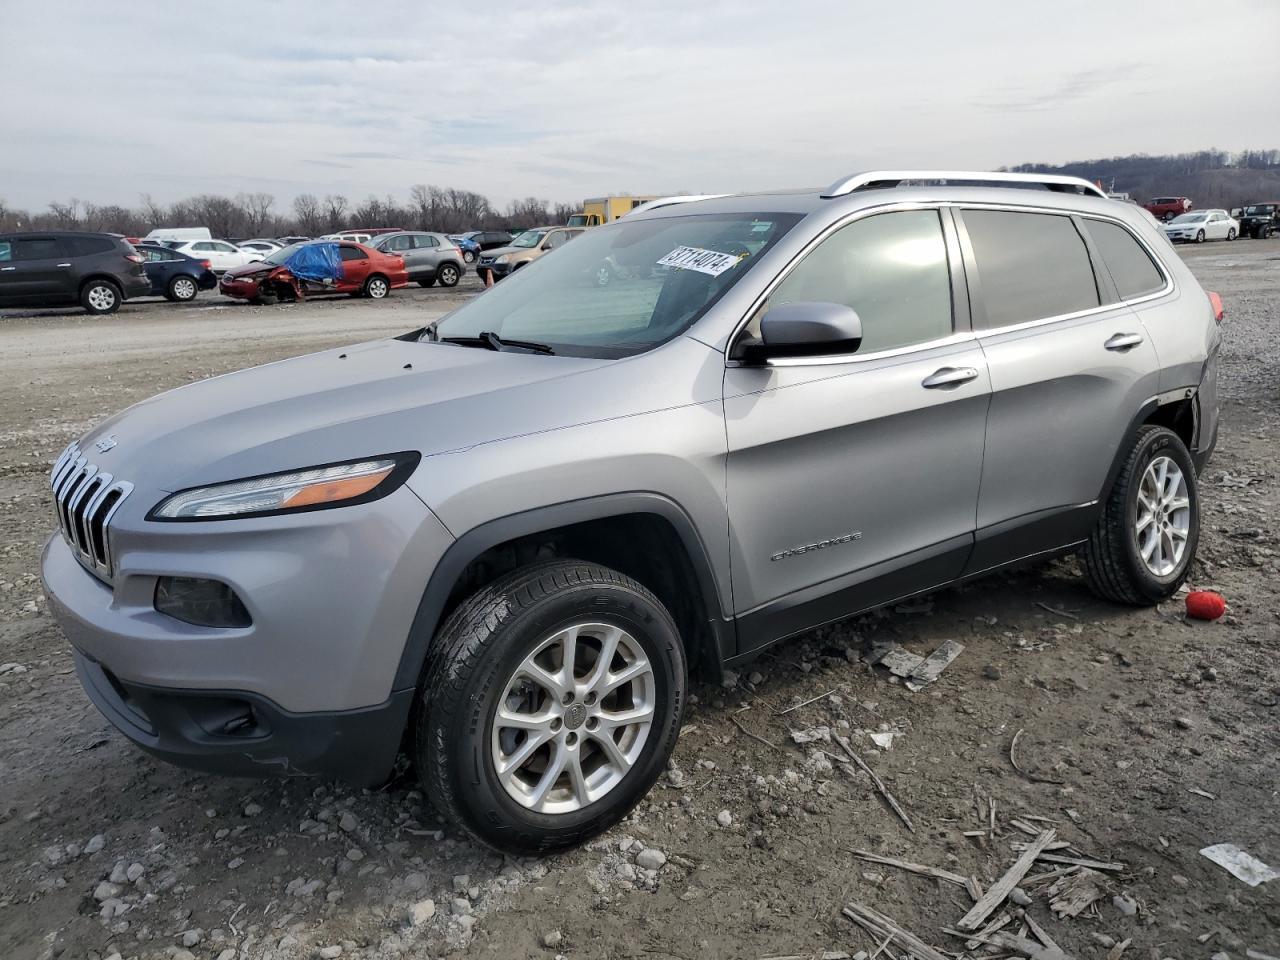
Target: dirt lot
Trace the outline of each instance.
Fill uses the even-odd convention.
[[[726,688],[699,686],[670,774],[626,822],[591,847],[540,862],[507,860],[478,848],[440,822],[407,775],[374,793],[316,781],[242,781],[185,772],[150,760],[112,731],[79,690],[64,641],[47,614],[37,576],[37,551],[52,527],[44,476],[60,448],[103,415],[164,389],[259,362],[407,330],[441,313],[469,291],[406,290],[385,303],[341,300],[253,309],[207,297],[190,306],[132,304],[105,321],[64,310],[0,316],[0,957],[294,958],[416,956],[726,958],[843,956],[878,945],[840,911],[850,901],[874,908],[948,953],[965,945],[947,933],[972,905],[965,887],[855,858],[854,849],[937,867],[989,887],[1012,863],[1031,832],[1051,826],[1071,847],[1055,852],[1117,865],[1097,872],[1098,900],[1078,917],[1057,919],[1048,907],[1054,878],[1024,883],[1026,914],[1072,957],[1116,957],[1112,944],[1128,942],[1126,958],[1280,956],[1280,880],[1251,888],[1198,854],[1203,846],[1229,841],[1280,867],[1280,615],[1279,576],[1280,242],[1237,242],[1184,251],[1202,282],[1227,300],[1224,435],[1201,484],[1206,518],[1193,583],[1222,590],[1231,607],[1220,623],[1185,622],[1179,604],[1133,611],[1097,601],[1081,586],[1074,558],[1009,574],[816,632],[774,651]],[[925,654],[950,638],[966,648],[936,683],[914,693],[859,658],[872,641],[894,641]],[[834,737],[846,737],[914,823],[909,832]],[[886,751],[871,741],[871,732],[897,734]]]

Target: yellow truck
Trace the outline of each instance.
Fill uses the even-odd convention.
[[[583,201],[581,213],[571,215],[565,225],[569,227],[591,227],[611,222],[618,219],[639,205],[660,198],[659,196],[609,196],[600,198],[590,198]]]

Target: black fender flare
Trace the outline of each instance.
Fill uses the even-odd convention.
[[[668,522],[677,533],[693,569],[701,596],[697,598],[711,632],[718,656],[717,665],[736,653],[736,634],[733,619],[727,616],[720,603],[718,587],[708,551],[690,515],[672,499],[655,492],[638,491],[597,496],[540,507],[488,521],[462,534],[451,544],[432,571],[408,634],[393,683],[393,693],[417,687],[428,651],[442,619],[442,614],[457,581],[471,562],[489,549],[507,541],[584,522],[638,514],[653,514]]]

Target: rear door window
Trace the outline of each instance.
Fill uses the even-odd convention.
[[[13,248],[12,259],[20,261],[52,259],[64,255],[63,247],[58,238],[26,238],[13,241]]]
[[[1164,287],[1165,279],[1160,269],[1136,238],[1126,228],[1114,223],[1090,219],[1085,219],[1086,226],[1113,280],[1122,299],[1131,299],[1154,292]]]
[[[975,316],[975,325],[996,328],[1075,313],[1100,306],[1101,302],[1087,247],[1071,219],[1067,215],[973,209],[964,209],[963,220],[973,247],[986,317],[985,325]]]
[[[415,248],[420,249],[433,249],[439,246],[437,239],[433,236],[425,234],[420,234],[413,238]]]

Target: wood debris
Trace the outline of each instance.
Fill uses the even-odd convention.
[[[999,914],[984,927],[976,932],[965,944],[966,949],[971,951],[979,948],[995,932],[1003,928],[1013,921],[1013,916],[1006,911]]]
[[[1103,898],[1107,893],[1106,879],[1098,872],[1088,869],[1081,869],[1073,874],[1061,878],[1051,886],[1048,892],[1050,910],[1060,919],[1067,917],[1077,917],[1092,906],[1094,902]]]
[[[844,737],[835,734],[834,739],[861,770],[869,776],[878,791],[909,831],[914,832],[914,827],[909,817],[879,777],[856,753]]]
[[[869,862],[891,866],[910,872],[950,882],[967,888],[970,880],[963,876],[942,869],[859,850],[851,850],[854,856]]]
[[[1113,862],[1106,862],[1081,858],[1070,857],[1051,853],[1045,853],[1040,855],[1038,859],[1046,862],[1067,864],[1096,870],[1109,871],[1123,871],[1126,867],[1125,863]]]
[[[1042,853],[1044,846],[1052,842],[1056,836],[1054,829],[1047,829],[1022,853],[1014,864],[983,896],[957,924],[960,930],[975,931],[1019,883]]]
[[[878,942],[887,937],[894,941],[919,960],[950,960],[947,956],[900,926],[890,918],[870,908],[850,901],[842,910],[844,915],[870,933]]]
[[[1115,944],[1107,954],[1106,960],[1120,960],[1121,956],[1130,945],[1132,941],[1130,937]]]

